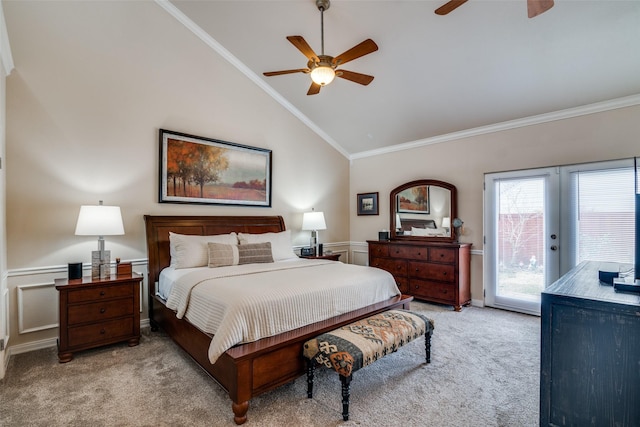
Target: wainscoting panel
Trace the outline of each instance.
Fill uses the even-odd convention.
[[[21,334],[58,327],[58,294],[53,283],[44,283],[42,284],[20,285],[16,287],[17,291],[18,307],[18,332]]]

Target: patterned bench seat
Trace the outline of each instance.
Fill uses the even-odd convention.
[[[307,360],[307,370],[308,398],[313,398],[313,381],[315,366],[321,364],[338,372],[342,385],[343,421],[349,420],[349,408],[350,386],[353,372],[376,361],[386,355],[394,352],[404,345],[423,335],[425,336],[426,363],[430,363],[431,337],[434,326],[433,321],[420,314],[404,310],[389,310],[352,323],[307,341],[304,345],[304,356]]]

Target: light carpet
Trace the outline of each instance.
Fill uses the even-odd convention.
[[[439,305],[413,302],[412,309],[435,320],[431,365],[424,364],[424,340],[419,339],[355,373],[351,385],[350,421],[343,422],[339,377],[335,372],[324,369],[316,370],[313,399],[306,398],[306,378],[302,376],[293,382],[251,400],[246,426],[535,426],[539,423],[539,370],[540,318],[488,308],[466,307],[460,313]],[[129,347],[124,343],[78,353],[70,363],[58,364],[56,349],[52,348],[12,356],[5,379],[0,382],[0,426],[234,426],[229,396],[163,333],[144,331],[139,347]]]

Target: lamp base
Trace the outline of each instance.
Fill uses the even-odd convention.
[[[103,251],[103,257],[101,260],[101,251],[92,251],[92,262],[91,275],[92,279],[101,279],[110,278],[110,251],[106,250],[108,251]]]

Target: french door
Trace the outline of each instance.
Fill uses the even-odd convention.
[[[585,260],[633,263],[634,244],[634,190],[633,159],[489,174],[485,175],[484,264],[485,303],[490,306],[539,315],[541,292],[570,269]]]
[[[485,303],[490,306],[539,315],[541,291],[559,277],[559,249],[560,245],[559,222],[559,172],[557,168],[540,169],[490,174],[485,176],[485,208],[484,281],[486,290]]]

